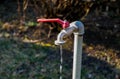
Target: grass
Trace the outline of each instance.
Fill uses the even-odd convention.
[[[53,44],[49,43],[45,43],[41,41],[35,42],[37,43],[32,42],[32,41],[34,37],[31,37],[33,33],[34,32],[29,29],[29,32],[23,32],[23,36],[21,33],[17,33],[22,30],[21,29],[15,30],[15,36],[12,31],[14,29],[13,28],[10,30],[5,29],[1,29],[2,27],[0,29],[1,30],[0,35],[0,79],[59,79],[59,68],[60,60],[59,49],[54,46]],[[120,74],[120,59],[119,54],[120,54],[119,50],[116,50],[111,48],[107,48],[101,45],[88,44],[88,45],[84,43],[83,47],[84,51],[84,53],[82,54],[86,54],[88,55],[83,55],[83,59],[82,70],[82,79],[115,79],[115,76]],[[73,39],[66,39],[67,41],[63,48],[66,48],[62,51],[64,52],[63,77],[65,79],[71,79],[72,77],[72,57],[73,55],[71,51],[72,51],[73,47]],[[54,37],[50,39],[44,36],[45,40],[45,42],[50,42],[54,40],[56,36],[52,36]],[[40,39],[42,38],[35,34]],[[32,28],[34,31],[35,29],[34,27],[34,29]],[[2,22],[1,25],[3,25]],[[31,44],[30,42],[31,40]]]
[[[49,44],[39,43],[26,43],[19,40],[17,40],[6,38],[1,38],[0,41],[0,75],[0,79],[59,79],[59,66],[60,60],[58,48],[55,47]],[[82,74],[82,79],[111,79],[115,78],[115,72],[111,73],[111,70],[109,66],[111,64],[107,64],[98,58],[97,57],[102,57],[98,55],[101,51],[98,53],[98,51],[97,51],[97,55],[94,59],[92,55],[83,56]],[[63,50],[66,55],[62,56],[64,57],[63,70],[63,78],[66,79],[71,79],[72,73],[72,58],[71,60],[72,55],[73,54],[69,55],[66,53],[70,51],[68,51]],[[89,50],[93,50],[95,48],[90,46],[91,47],[88,47]],[[105,75],[106,74],[108,75]]]
[[[15,78],[20,79],[51,79],[53,78],[58,79],[56,78],[60,75],[58,75],[59,66],[58,63],[59,65],[57,58],[55,61],[54,58],[47,56],[56,52],[54,51],[56,50],[54,50],[49,47],[42,46],[34,44],[19,42],[21,41],[16,41],[12,39],[1,39],[0,42],[0,55],[1,53],[0,58],[0,79],[17,79]],[[51,56],[53,56],[52,54]]]

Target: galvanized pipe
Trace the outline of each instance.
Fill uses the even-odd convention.
[[[83,39],[83,35],[80,35],[80,34],[76,32],[75,34],[74,32],[74,48],[73,61],[73,74],[72,72],[73,76],[72,74],[72,79],[81,79],[81,71],[82,57],[82,47]]]

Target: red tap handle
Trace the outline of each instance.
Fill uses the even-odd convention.
[[[56,22],[62,25],[62,28],[67,28],[69,26],[69,22],[68,21],[64,21],[58,18],[54,18],[56,19],[37,19],[37,22]]]

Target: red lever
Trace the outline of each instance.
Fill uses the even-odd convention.
[[[64,21],[58,18],[54,18],[56,19],[37,19],[37,22],[56,22],[62,25],[62,28],[67,28],[69,26],[69,22],[68,21]]]

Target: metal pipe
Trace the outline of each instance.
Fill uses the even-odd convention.
[[[76,32],[74,32],[74,49],[73,62],[73,68],[72,79],[81,79],[81,72],[82,58],[82,47],[83,39],[84,29],[84,25],[81,23],[77,23],[76,26],[78,27],[78,31]]]
[[[83,37],[84,31],[84,27],[83,23],[79,21],[75,21],[75,22],[70,23],[70,26],[63,30],[59,33],[56,41],[55,42],[56,45],[60,45],[65,43],[64,39],[63,41],[64,36],[67,36],[74,32],[74,49],[73,64],[73,73],[72,77],[73,75],[72,79],[82,79],[80,78],[81,76],[81,69],[82,55],[82,47]]]
[[[83,40],[83,36],[78,33],[74,33],[74,49],[73,62],[73,74],[72,72],[73,76],[72,74],[72,79],[82,79],[80,78],[81,76],[81,71],[82,57],[82,46]]]

